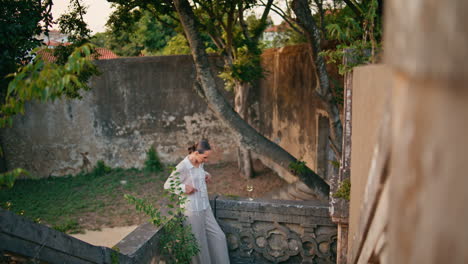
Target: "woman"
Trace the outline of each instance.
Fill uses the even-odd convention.
[[[229,263],[229,259],[226,239],[225,235],[214,218],[208,197],[206,182],[210,182],[212,176],[204,170],[203,165],[208,159],[211,153],[211,148],[207,140],[202,140],[189,148],[189,155],[184,158],[176,167],[164,184],[164,189],[171,189],[171,183],[177,180],[181,183],[179,187],[183,191],[183,195],[187,195],[187,200],[184,206],[184,213],[187,217],[187,222],[191,225],[192,231],[196,238],[200,249],[200,253],[192,258],[192,263],[199,264],[222,264]]]

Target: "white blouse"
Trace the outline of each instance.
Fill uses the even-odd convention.
[[[173,171],[166,181],[164,185],[164,189],[171,189],[171,183],[177,180],[181,183],[179,186],[182,192],[176,190],[176,194],[186,195],[188,199],[182,207],[190,211],[201,211],[207,209],[209,206],[209,202],[207,188],[205,180],[206,173],[203,167],[203,162],[198,168],[194,167],[188,158],[187,156],[176,166],[176,170]],[[190,194],[185,194],[185,187],[186,183],[192,186],[198,191],[196,191]]]

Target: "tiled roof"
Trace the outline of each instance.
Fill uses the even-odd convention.
[[[266,31],[263,32],[285,32],[289,27],[289,25],[283,22],[279,25],[274,25],[264,30]]]
[[[45,48],[40,50],[36,53],[44,59],[44,61],[49,62],[54,62],[56,61],[56,57],[53,54],[53,50],[51,49]]]
[[[98,57],[95,59],[101,60],[118,58],[118,56],[110,50],[105,48],[96,48],[96,53],[97,51]],[[43,57],[44,60],[48,62],[55,62],[56,58],[53,54],[53,49],[52,49],[45,48],[38,51],[37,54]]]
[[[45,45],[50,46],[56,46],[63,45],[67,46],[72,44],[68,42],[64,43],[52,40],[50,40],[46,43],[45,44]]]
[[[98,60],[111,59],[118,58],[118,57],[115,53],[108,49],[104,48],[96,48],[96,50],[99,55]]]

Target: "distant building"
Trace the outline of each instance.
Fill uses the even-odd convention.
[[[56,58],[53,54],[53,49],[58,46],[63,45],[68,46],[66,45],[71,45],[71,42],[68,42],[68,35],[61,32],[57,30],[50,30],[48,36],[44,33],[43,33],[37,37],[43,41],[44,47],[36,53],[41,55],[45,61],[50,62],[55,62]],[[119,58],[116,54],[110,50],[106,48],[98,47],[96,51],[98,55],[94,58],[99,60]]]
[[[48,34],[48,37],[44,32],[40,34],[38,38],[42,40],[44,44],[48,46],[48,48],[53,48],[62,44],[63,45],[69,45],[68,39],[68,35],[60,32],[59,30],[50,30]]]
[[[270,27],[265,30],[262,37],[262,41],[266,44],[267,48],[281,46],[288,38],[287,32],[289,28],[290,28],[288,24],[284,22],[282,22],[282,23],[278,25],[274,25]]]
[[[119,57],[114,53],[110,50],[105,48],[101,48],[97,47],[96,50],[97,56],[93,59],[101,60],[110,59],[114,59]],[[54,62],[58,59],[53,55],[53,49],[51,48],[45,48],[38,51],[37,54],[41,56],[46,62]]]

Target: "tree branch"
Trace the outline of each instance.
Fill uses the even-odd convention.
[[[197,77],[206,96],[207,102],[210,107],[218,116],[221,120],[225,122],[232,131],[240,143],[245,147],[263,156],[273,162],[279,165],[282,171],[290,171],[290,164],[299,162],[294,157],[283,149],[260,134],[236,113],[232,107],[220,92],[216,86],[216,82],[211,72],[210,66],[203,42],[198,31],[195,16],[187,0],[174,0],[175,5],[183,28],[186,34],[191,50],[197,73]],[[328,200],[330,188],[328,184],[319,176],[314,172],[305,166],[301,172],[296,174],[315,194],[320,200]]]

